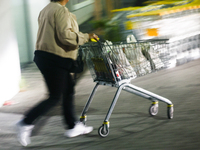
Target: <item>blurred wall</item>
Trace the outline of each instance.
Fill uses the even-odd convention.
[[[13,8],[12,11],[14,18],[14,24],[17,37],[20,58],[20,62],[22,66],[27,63],[32,62],[34,49],[35,49],[35,45],[37,33],[38,23],[37,25],[37,20],[39,13],[49,2],[49,0],[11,0]]]
[[[94,16],[94,1],[96,0],[85,0],[79,3],[75,4],[74,1],[73,2],[72,0],[68,2],[66,6],[72,13],[76,15],[77,19],[77,21],[79,25],[83,23],[89,19]]]
[[[20,75],[21,77],[20,71],[19,54],[18,49],[17,38],[15,34],[12,15],[12,9],[11,0],[1,0],[0,3],[0,15],[1,13],[0,22],[0,50],[0,106],[7,100],[11,99],[19,90],[19,89]]]
[[[18,42],[18,46],[20,57],[20,62],[23,63],[28,62],[30,58],[29,57],[28,44],[27,40],[28,36],[26,32],[26,26],[25,13],[24,4],[23,0],[11,0],[12,4],[12,11],[11,11],[13,15],[13,25],[16,32],[16,34]]]

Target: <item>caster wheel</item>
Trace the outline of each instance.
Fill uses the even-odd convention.
[[[168,119],[172,119],[173,118],[173,114],[174,110],[173,105],[168,105],[167,113]]]
[[[103,125],[104,126],[99,127],[98,132],[98,134],[102,137],[104,137],[108,136],[109,133],[109,129]]]
[[[149,113],[152,117],[153,116],[157,115],[158,111],[158,104],[152,104],[149,109]]]

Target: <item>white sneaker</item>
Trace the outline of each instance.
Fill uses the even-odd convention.
[[[34,127],[34,125],[27,125],[25,124],[21,121],[19,121],[16,125],[17,137],[18,141],[22,144],[20,145],[26,146],[31,143],[31,140],[30,139],[31,133]]]
[[[66,131],[64,135],[68,137],[75,137],[83,134],[87,134],[93,131],[93,127],[89,126],[85,126],[82,122],[78,122],[78,124],[77,122],[73,129],[70,129]]]

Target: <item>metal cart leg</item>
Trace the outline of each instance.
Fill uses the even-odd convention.
[[[98,132],[101,137],[106,137],[109,133],[109,119],[112,113],[116,103],[121,92],[121,90],[128,84],[123,84],[119,86],[116,92],[112,102],[106,116],[102,125],[101,127],[100,125]]]
[[[153,116],[157,114],[158,112],[158,102],[157,100],[164,102],[168,104],[167,114],[169,119],[172,119],[173,117],[173,111],[174,111],[172,102],[169,100],[165,98],[153,93],[138,87],[128,83],[123,83],[125,84],[120,85],[117,90],[116,92],[113,100],[108,111],[103,123],[101,127],[100,125],[98,132],[101,137],[106,137],[109,133],[109,119],[111,115],[117,101],[122,89],[128,92],[130,92],[142,97],[148,99],[152,101],[152,105],[150,106],[149,113]]]
[[[173,105],[171,101],[163,97],[151,92],[138,87],[131,84],[128,84],[127,87],[125,87],[122,89],[128,92],[133,93],[144,98],[148,99],[152,101],[152,104],[149,109],[149,112],[151,116],[155,116],[158,112],[158,101],[161,101],[168,104],[167,109],[167,115],[169,119],[172,119],[173,118],[173,114],[174,110]]]
[[[126,84],[127,88],[125,87],[122,89],[128,92],[130,92],[142,97],[149,99],[152,101],[158,100],[166,103],[169,105],[172,105],[172,102],[166,98],[163,97],[151,92],[141,88],[133,85],[131,84],[127,84],[127,86]]]
[[[87,102],[81,114],[80,118],[80,122],[81,122],[85,123],[87,119],[86,117],[88,116],[85,115],[88,110],[94,96],[96,92],[99,85],[99,83],[96,83],[95,87],[94,87],[92,92],[89,97]]]

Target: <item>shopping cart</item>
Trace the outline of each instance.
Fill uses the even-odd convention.
[[[174,111],[172,102],[166,98],[160,96],[151,92],[131,84],[131,80],[137,77],[163,69],[168,67],[169,54],[167,46],[166,40],[159,40],[153,41],[142,41],[133,43],[121,42],[112,43],[110,42],[104,42],[88,43],[80,47],[86,57],[86,62],[94,81],[96,84],[91,93],[81,114],[80,121],[84,123],[86,122],[86,113],[88,110],[94,96],[99,85],[103,85],[107,86],[116,87],[117,90],[103,123],[99,128],[98,132],[101,137],[106,137],[109,133],[109,119],[111,115],[120,94],[122,90],[132,93],[152,101],[152,103],[149,109],[150,116],[155,116],[158,112],[158,101],[161,101],[167,104],[167,115],[169,119],[173,119],[173,113]],[[144,66],[150,66],[145,72]]]

